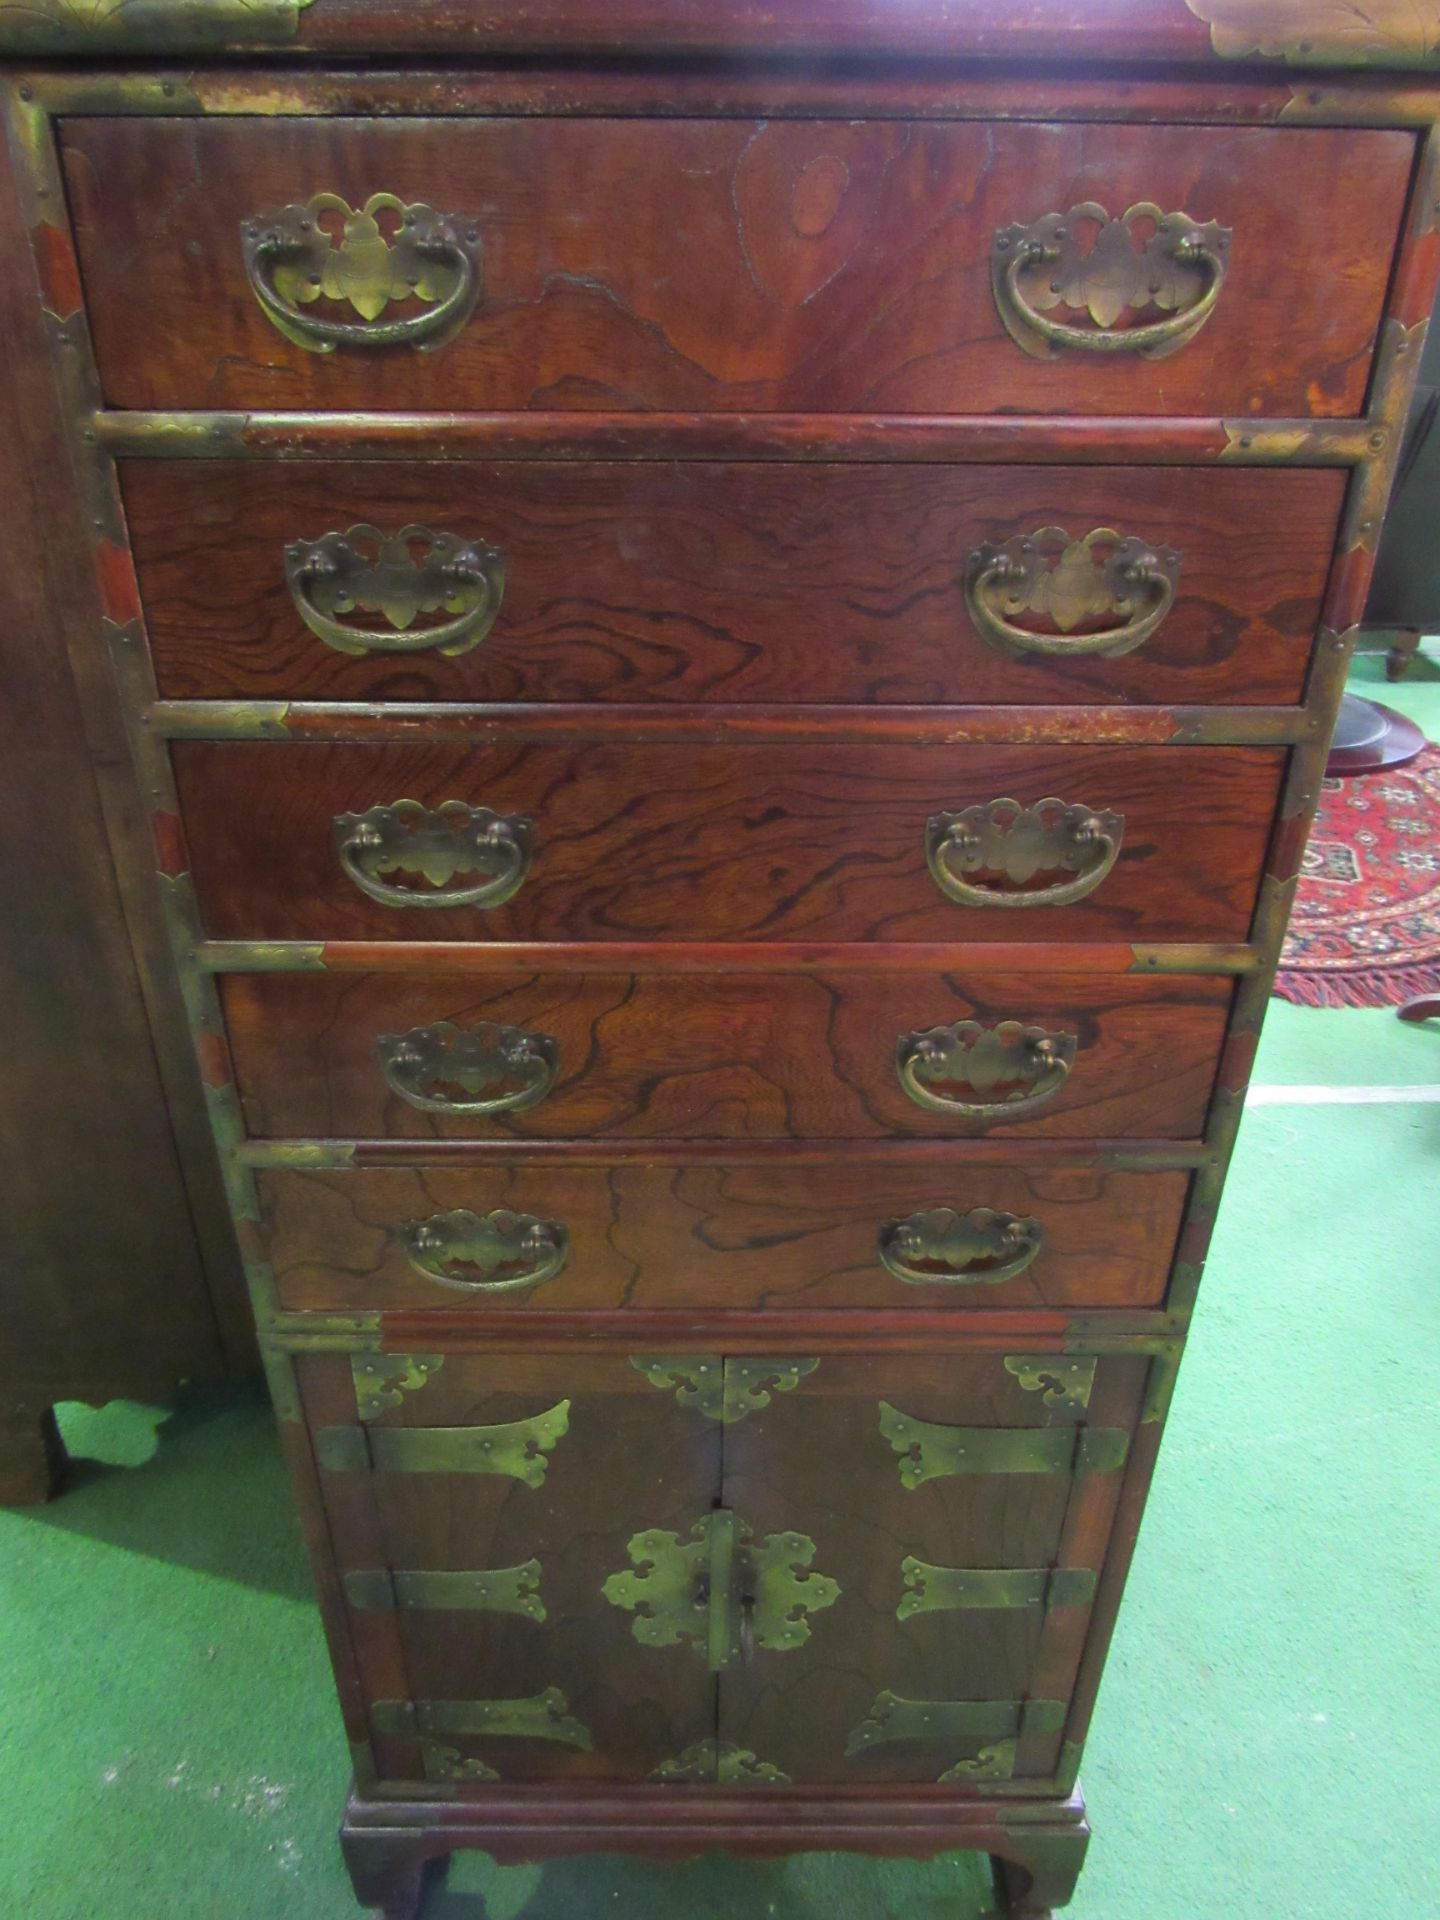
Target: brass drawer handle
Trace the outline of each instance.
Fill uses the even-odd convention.
[[[903,1090],[915,1104],[927,1110],[970,1118],[1008,1120],[1033,1111],[1063,1090],[1076,1055],[1077,1037],[1073,1033],[1053,1032],[1011,1020],[989,1029],[967,1020],[899,1036],[896,1045],[896,1068]],[[978,1098],[940,1089],[967,1088]]]
[[[559,1043],[549,1035],[483,1021],[466,1031],[446,1021],[412,1029],[402,1034],[377,1036],[375,1052],[389,1089],[417,1110],[459,1115],[515,1113],[534,1107],[550,1093],[559,1071]]]
[[[1066,350],[1108,354],[1133,353],[1154,360],[1172,354],[1192,339],[1213,313],[1226,275],[1231,232],[1213,221],[1201,223],[1180,212],[1166,214],[1152,202],[1137,203],[1113,220],[1098,203],[1086,201],[1063,213],[1048,213],[1031,224],[1015,223],[996,231],[992,249],[992,291],[1002,321],[1015,343],[1033,357],[1047,358]],[[1168,311],[1167,319],[1125,328],[1113,324],[1123,311],[1152,306]],[[1047,311],[1060,306],[1088,309],[1094,328],[1047,319]],[[1152,223],[1153,230],[1137,249],[1131,228],[1138,221]],[[1083,251],[1077,227],[1093,224],[1098,228],[1091,246]]]
[[[480,293],[482,246],[477,229],[457,216],[445,215],[422,203],[406,203],[391,193],[374,193],[358,210],[336,193],[323,192],[274,212],[247,218],[241,225],[242,254],[248,281],[263,311],[282,335],[307,351],[330,354],[338,346],[377,347],[408,344],[422,351],[433,350],[451,339],[472,313]],[[300,310],[321,298],[348,302],[361,317],[358,322],[330,320]],[[390,303],[414,297],[426,304],[422,311],[389,321],[379,318]],[[382,213],[396,217],[391,237],[387,239],[378,221]],[[337,216],[342,228],[338,246],[324,217]]]
[[[341,814],[333,820],[336,849],[344,872],[361,891],[383,905],[402,908],[471,907],[489,908],[502,905],[516,894],[528,874],[532,855],[532,823],[524,817],[507,815],[451,800],[432,810],[415,801],[404,799],[370,808],[362,814]],[[413,874],[428,882],[428,889],[391,883],[383,875]],[[456,885],[449,883],[477,873],[482,877]]]
[[[913,1286],[999,1285],[1020,1275],[1036,1260],[1046,1238],[1040,1220],[980,1207],[961,1215],[946,1206],[884,1223],[877,1233],[877,1252],[881,1263],[895,1279]]]
[[[1155,633],[1173,606],[1182,556],[1176,552],[1156,550],[1142,540],[1101,527],[1074,541],[1061,527],[1045,527],[999,544],[983,543],[969,555],[964,587],[967,610],[976,629],[988,643],[1011,655],[1118,658],[1139,648]],[[1058,631],[1035,630],[1014,623],[1013,616],[1026,614],[1051,621]],[[1081,633],[1074,630],[1093,621],[1114,622]]]
[[[292,600],[306,627],[329,647],[346,654],[437,652],[452,658],[466,653],[487,636],[499,611],[504,585],[504,560],[497,548],[414,523],[390,536],[364,523],[290,545],[285,552],[285,576]],[[348,624],[344,618],[358,611],[382,614],[387,624],[384,628]],[[415,627],[418,616],[443,610],[452,616],[440,624]]]
[[[569,1254],[569,1234],[564,1224],[499,1208],[482,1217],[469,1210],[454,1210],[403,1224],[397,1232],[408,1262],[421,1276],[443,1286],[475,1294],[493,1295],[535,1288],[559,1274]]]
[[[1056,907],[1074,904],[1095,890],[1112,870],[1123,840],[1124,816],[1051,797],[1028,808],[1009,798],[931,816],[926,828],[926,855],[931,875],[946,898],[966,906],[1019,908]],[[1066,870],[1074,877],[1031,889],[1027,884],[1037,873]],[[994,876],[988,883],[960,877],[965,874]]]

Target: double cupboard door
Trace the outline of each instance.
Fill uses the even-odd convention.
[[[553,1780],[763,1786],[937,1782],[978,1791],[1049,1791],[1070,1763],[1066,1725],[1146,1374],[1146,1356],[985,1350],[969,1353],[599,1353],[551,1348],[495,1352],[310,1354],[300,1361],[301,1379],[377,1780],[460,1793],[475,1785]]]

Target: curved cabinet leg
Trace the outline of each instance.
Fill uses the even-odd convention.
[[[1007,1836],[1006,1854],[994,1858],[997,1894],[1005,1920],[1049,1920],[1053,1911],[1066,1905],[1072,1899],[1091,1836],[1084,1821],[1059,1827],[1029,1826]]]
[[[352,1828],[347,1825],[340,1830],[341,1847],[357,1903],[388,1920],[417,1920],[425,1884],[433,1865],[436,1875],[444,1874],[445,1860],[436,1861],[423,1833],[411,1828]]]

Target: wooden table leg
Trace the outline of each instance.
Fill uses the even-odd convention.
[[[52,1407],[23,1403],[0,1405],[0,1505],[28,1505],[47,1501],[57,1492],[66,1457]]]

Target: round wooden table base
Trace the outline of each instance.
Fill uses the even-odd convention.
[[[1335,732],[1325,770],[1327,778],[1352,777],[1405,763],[1417,757],[1427,743],[1419,728],[1406,716],[1379,703],[1347,693],[1343,696]]]

